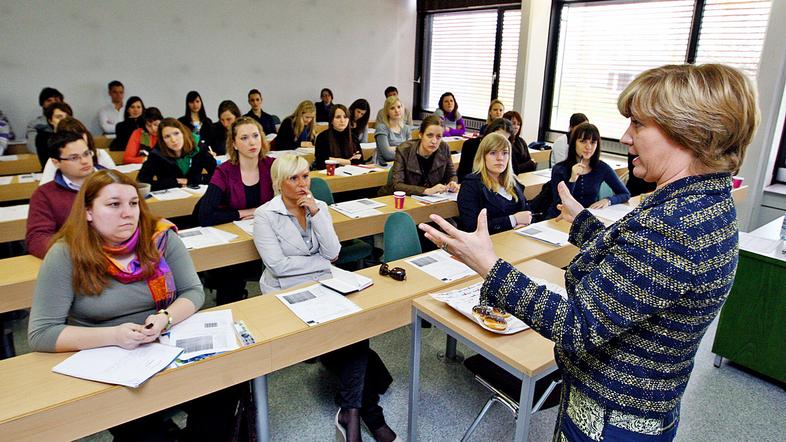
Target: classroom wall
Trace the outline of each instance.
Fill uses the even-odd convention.
[[[265,111],[286,117],[302,99],[318,100],[321,87],[331,87],[337,103],[349,105],[355,98],[368,98],[375,116],[384,101],[384,87],[396,84],[407,107],[412,103],[416,18],[416,0],[281,0],[217,2],[208,0],[138,1],[63,0],[59,1],[0,1],[0,43],[0,108],[9,118],[18,137],[24,137],[25,124],[41,112],[36,97],[43,86],[57,87],[75,110],[75,116],[97,131],[96,110],[109,102],[105,84],[116,78],[126,85],[126,97],[140,95],[147,106],[158,106],[166,117],[184,114],[186,93],[193,88],[201,92],[209,117],[215,120],[218,103],[224,99],[233,99],[244,112],[248,110],[247,91],[253,87],[263,91]]]

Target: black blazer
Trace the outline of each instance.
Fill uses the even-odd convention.
[[[518,201],[508,200],[497,193],[493,192],[484,185],[479,174],[472,173],[466,176],[459,190],[458,199],[459,214],[458,223],[460,229],[471,232],[477,228],[477,219],[480,212],[483,208],[487,209],[488,231],[492,234],[512,229],[510,217],[518,212],[529,210],[521,185],[516,181],[515,186],[515,192],[518,197]]]
[[[326,107],[321,100],[314,102],[316,109],[316,122],[329,122],[329,113],[331,105]]]
[[[256,120],[262,127],[265,135],[273,134],[277,133],[274,120],[272,116],[262,111],[260,117],[258,117],[254,114],[252,110],[248,110],[250,111],[243,116],[251,117]]]
[[[210,118],[206,118],[206,120],[201,122],[200,130],[199,131],[200,141],[204,140],[206,143],[210,143],[211,139],[211,131],[213,123]],[[193,124],[192,126],[190,115],[185,115],[177,119],[193,133]]]
[[[151,184],[152,191],[178,187],[177,178],[187,178],[189,186],[209,183],[216,166],[216,162],[214,158],[203,145],[200,150],[193,158],[188,173],[184,175],[173,158],[163,156],[158,148],[153,149],[144,163],[137,177],[137,181]],[[202,174],[203,170],[207,170],[207,174]]]
[[[464,141],[462,147],[460,159],[457,171],[458,182],[462,183],[464,179],[467,175],[471,174],[475,156],[479,147],[481,140],[481,136]]]
[[[211,139],[207,142],[213,151],[218,155],[222,155],[226,154],[226,137],[227,131],[224,127],[220,122],[212,123],[212,127],[210,131]]]
[[[143,128],[145,124],[144,118],[141,116],[137,118],[130,118],[122,121],[116,124],[115,129],[116,138],[110,143],[110,151],[124,151],[126,148],[132,132],[138,128]]]

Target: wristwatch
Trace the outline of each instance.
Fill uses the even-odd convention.
[[[155,314],[165,314],[167,317],[167,324],[163,331],[168,331],[172,328],[173,324],[173,319],[169,312],[165,309],[161,309]]]

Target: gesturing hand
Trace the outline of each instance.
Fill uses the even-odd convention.
[[[436,245],[457,258],[485,278],[498,259],[495,253],[491,239],[489,235],[487,226],[486,209],[483,209],[478,216],[476,232],[464,232],[456,228],[441,217],[434,214],[430,215],[431,220],[438,224],[444,233],[427,224],[420,224],[419,228],[425,232],[425,236]]]
[[[557,187],[558,192],[562,203],[557,205],[557,207],[560,211],[560,215],[555,220],[564,220],[571,223],[575,218],[584,208],[572,195],[564,182],[560,182]]]

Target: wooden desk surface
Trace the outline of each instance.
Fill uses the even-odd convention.
[[[444,303],[436,300],[429,295],[425,295],[413,300],[413,307],[425,313],[501,360],[528,376],[534,376],[555,365],[553,350],[554,346],[553,342],[543,337],[533,330],[529,329],[513,335],[502,335],[489,332]],[[526,274],[538,277],[564,287],[564,271],[558,268],[538,260],[527,260],[514,267]],[[479,276],[466,282],[450,287],[451,289],[468,286],[483,281]]]
[[[0,185],[0,202],[19,201],[28,200],[38,186],[39,182],[35,181],[22,183],[19,182],[20,175],[13,176],[10,184]]]
[[[37,172],[41,172],[41,167],[37,155],[28,153],[24,153],[20,154],[17,154],[17,159],[8,161],[0,161],[0,175],[14,175]]]

